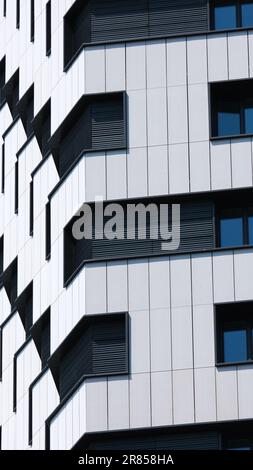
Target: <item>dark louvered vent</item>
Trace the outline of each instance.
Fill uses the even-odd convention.
[[[152,36],[163,35],[184,34],[204,31],[208,31],[208,9],[206,0],[149,0],[149,35]]]
[[[91,0],[89,13],[90,15],[91,35],[90,42],[107,41],[118,39],[122,39],[139,38],[148,36],[149,13],[148,8],[149,3],[148,0],[106,0]]]
[[[128,373],[128,345],[127,318],[127,314],[114,314],[110,315],[101,315],[84,317],[79,323],[49,360],[49,365],[52,371],[61,399],[83,378],[93,376],[98,376],[120,374]]]
[[[194,432],[187,434],[170,434],[146,436],[140,434],[134,437],[119,438],[115,437],[107,438],[91,441],[88,447],[91,450],[167,450],[175,451],[178,450],[219,450],[219,433],[210,431],[211,432]]]
[[[92,327],[91,335],[92,353],[92,374],[100,375],[101,374],[108,374],[119,373],[119,371],[126,372],[126,357],[125,324],[124,319],[122,320],[104,321]]]
[[[109,150],[122,148],[126,148],[126,133],[125,129],[126,123],[125,100],[125,94],[121,92],[95,95],[87,95],[82,97],[75,106],[52,137],[50,141],[50,145],[57,169],[61,178],[85,151],[100,150]]]
[[[91,104],[92,128],[92,149],[111,149],[123,147],[125,143],[125,128],[123,102],[117,95],[111,99],[105,98]]]
[[[207,31],[209,26],[208,17],[208,0],[137,0],[77,0],[66,15],[64,23],[65,65],[71,60],[83,44],[101,42],[106,42],[121,40],[137,39],[146,37],[163,36],[192,33],[196,32]]]
[[[111,240],[105,239],[95,239],[94,234],[92,240],[75,240],[72,234],[73,218],[65,229],[64,243],[65,245],[65,281],[67,281],[79,266],[86,261],[93,261],[101,259],[121,259],[133,257],[147,256],[169,254],[162,249],[162,241],[160,231],[159,232],[159,238],[154,240],[150,238],[150,229],[149,218],[147,218],[147,239],[138,239],[137,227],[137,223],[132,227],[130,227],[130,231],[136,239],[131,239],[127,238],[127,222],[125,216],[124,239],[117,239]],[[190,252],[213,249],[215,245],[214,208],[214,204],[211,200],[201,202],[181,203],[180,243],[179,248],[169,253],[177,253]],[[145,207],[152,203],[160,204],[168,201],[157,198],[152,200],[144,201]],[[126,216],[126,204],[121,202]],[[169,208],[169,216],[171,216],[171,210],[170,203],[168,200]],[[169,229],[171,229],[172,222],[169,218]],[[136,204],[141,201],[135,201]],[[180,203],[179,199],[176,203]]]

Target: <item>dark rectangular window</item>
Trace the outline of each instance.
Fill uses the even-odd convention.
[[[19,29],[20,27],[20,0],[16,0],[16,28]]]
[[[253,215],[253,208],[245,208],[235,207],[233,208],[223,208],[218,211],[218,226],[219,230],[218,237],[219,243],[217,244],[221,247],[236,247],[246,245],[251,245],[253,241],[252,225]]]
[[[21,319],[24,329],[25,329],[26,337],[27,339],[31,334],[31,328],[33,324],[33,283],[30,283],[28,287],[24,290],[18,298],[17,301],[17,309]]]
[[[35,134],[43,157],[47,155],[49,151],[49,140],[51,133],[51,104],[50,99],[43,107],[35,117],[32,123]]]
[[[62,177],[75,162],[76,159],[86,151],[95,150],[109,150],[126,148],[126,116],[125,93],[116,93],[84,96],[79,101],[63,122],[51,139],[50,144],[59,175]]]
[[[5,101],[4,87],[5,85],[5,57],[1,60],[0,65],[0,107]]]
[[[240,28],[253,28],[253,0],[232,0],[222,1],[218,0],[211,3],[211,7],[212,11],[211,13],[212,19],[212,28],[216,30],[220,30]]]
[[[34,42],[35,28],[35,6],[34,1],[36,0],[31,0],[30,7],[30,16],[31,14],[30,21],[30,38],[31,42]]]
[[[8,267],[4,272],[3,275],[3,280],[4,286],[10,302],[12,310],[15,307],[17,298],[17,267],[18,259],[16,258]]]
[[[20,100],[18,104],[18,109],[22,122],[24,126],[27,137],[28,139],[33,133],[33,126],[32,124],[34,116],[34,86],[32,85],[25,94]]]
[[[229,137],[243,135],[251,135],[253,132],[253,80],[230,81],[215,83],[211,84],[211,102],[212,124],[212,137]]]
[[[216,306],[216,311],[217,359],[217,363],[238,363],[242,362],[253,361],[253,302],[243,302],[239,303],[223,304]]]
[[[9,106],[13,119],[15,119],[18,115],[18,111],[19,91],[19,70],[17,70],[13,76],[9,79],[4,88],[4,90],[5,96]]]
[[[91,376],[120,375],[129,373],[128,364],[128,315],[124,313],[120,314],[85,316],[71,332],[58,349],[54,353],[49,360],[49,366],[51,370],[62,400],[81,380]]]
[[[14,211],[16,215],[18,212],[18,201],[19,183],[19,168],[18,159],[15,163],[15,190],[14,207]]]
[[[76,0],[65,16],[64,19],[64,62],[66,66],[82,47],[83,44],[101,42],[106,42],[139,38],[159,36],[165,35],[166,36],[204,31],[208,31],[208,4],[207,0],[177,0],[170,1],[166,0],[111,0],[105,3],[100,0]]]
[[[85,262],[89,262],[101,260],[124,259],[138,257],[169,254],[162,249],[162,244],[161,231],[163,226],[157,210],[158,234],[158,239],[152,239],[151,234],[150,217],[148,213],[145,219],[145,222],[137,220],[137,215],[133,221],[127,221],[127,213],[128,205],[127,201],[118,201],[124,213],[124,227],[118,227],[121,238],[108,240],[104,235],[101,239],[95,238],[95,224],[94,205],[90,205],[92,216],[92,220],[88,219],[89,215],[86,213],[87,218],[74,216],[64,229],[64,279],[66,283],[75,275]],[[214,203],[209,200],[186,202],[185,200],[177,199],[177,204],[181,203],[180,218],[181,225],[180,242],[179,246],[174,251],[178,253],[213,249],[215,246]],[[147,199],[131,201],[133,205],[142,204],[147,208],[150,204],[154,204],[158,207],[162,204],[168,204],[168,226],[163,228],[171,230],[172,224],[172,211],[171,206],[173,200],[166,198],[149,198]],[[88,239],[82,238],[83,224],[92,230],[92,239]],[[78,229],[78,223],[80,226],[80,232],[81,236],[73,237],[73,227]],[[138,237],[138,229],[146,232],[146,239]],[[105,225],[109,218],[105,216],[103,222]],[[127,236],[127,232],[131,233],[131,239]],[[106,209],[107,203],[104,203],[104,210]]]
[[[46,54],[48,57],[51,53],[51,1],[49,0],[46,5]]]
[[[46,204],[45,215],[45,228],[46,226],[45,235],[46,240],[45,243],[45,254],[47,261],[50,257],[51,251],[51,206],[50,201]]]
[[[233,436],[225,438],[223,442],[223,449],[229,450],[233,450],[244,451],[253,450],[253,436],[246,435],[242,433],[241,433],[237,436]]]
[[[5,145],[3,142],[2,147],[2,157],[1,161],[2,165],[1,171],[2,169],[1,180],[1,191],[3,195],[5,188]]]
[[[44,369],[50,356],[50,307],[39,319],[33,326],[31,330],[31,333],[37,349],[40,356],[42,365],[42,369]]]
[[[34,216],[34,194],[33,181],[31,181],[30,184],[30,211],[29,220],[30,218],[29,224],[30,228],[29,229],[30,236],[33,236],[33,232]]]
[[[3,16],[6,17],[6,6],[7,0],[3,0]]]

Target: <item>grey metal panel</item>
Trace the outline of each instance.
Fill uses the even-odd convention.
[[[139,435],[135,437],[117,438],[107,438],[92,441],[88,448],[94,450],[169,450],[215,450],[219,449],[219,433],[211,431],[210,432],[182,434],[175,434],[144,436]]]

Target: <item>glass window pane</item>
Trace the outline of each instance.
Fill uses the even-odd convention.
[[[240,217],[236,218],[225,218],[220,220],[220,246],[223,247],[232,247],[241,246],[244,244],[243,237],[243,219]]]
[[[247,337],[246,330],[236,330],[224,331],[224,362],[232,362],[247,361]]]
[[[219,6],[215,7],[214,12],[214,28],[217,29],[223,29],[236,28],[236,6],[234,5],[229,5],[225,6]]]
[[[240,114],[239,112],[221,111],[223,112],[218,112],[218,136],[240,135]]]
[[[241,8],[242,14],[242,27],[253,27],[253,1],[252,3],[248,3],[242,4]]]
[[[249,235],[249,244],[253,245],[253,216],[250,216],[248,219]]]
[[[250,108],[245,108],[245,133],[253,133],[253,107],[248,107]]]

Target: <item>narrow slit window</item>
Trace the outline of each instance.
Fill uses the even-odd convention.
[[[6,2],[7,4],[6,0],[3,0],[3,16],[6,17],[6,12],[7,8],[6,7]]]
[[[47,2],[46,7],[46,54],[48,57],[51,53],[51,0]]]
[[[18,214],[18,199],[19,181],[19,168],[18,159],[15,163],[15,205],[14,210],[15,214]]]
[[[50,257],[51,251],[51,209],[50,200],[46,205],[46,218],[45,222],[46,230],[46,240],[45,253],[46,259],[47,261]]]
[[[30,15],[31,13],[30,21],[31,19],[30,28],[30,38],[31,42],[34,42],[35,30],[35,9],[34,0],[31,0],[31,10]]]
[[[19,29],[20,27],[20,0],[16,0],[16,28]]]
[[[34,214],[34,204],[33,187],[33,181],[31,181],[30,184],[30,232],[29,230],[30,236],[33,236],[33,232]]]

